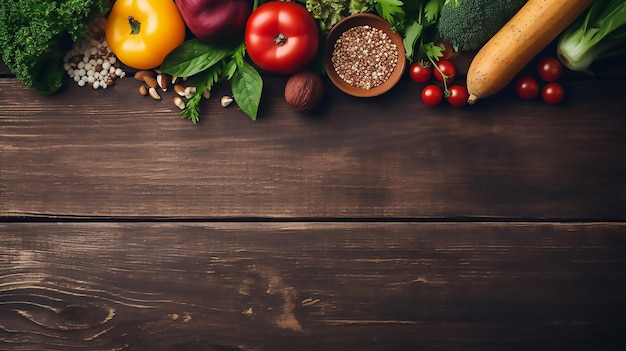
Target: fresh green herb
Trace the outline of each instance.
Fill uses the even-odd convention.
[[[424,10],[424,16],[428,24],[431,25],[435,24],[439,18],[440,12],[443,6],[444,0],[428,0],[424,5],[423,12]]]
[[[221,61],[197,74],[196,79],[196,90],[192,96],[187,102],[181,114],[184,117],[191,120],[194,125],[199,121],[200,113],[199,104],[206,91],[210,92],[214,84],[218,82],[222,73],[223,64]]]
[[[438,46],[431,45],[437,37],[435,29],[444,0],[425,0],[408,2],[403,3],[397,0],[379,0],[376,9],[379,14],[390,22],[393,28],[403,36],[403,42],[407,59],[412,62],[418,58],[422,58],[427,57],[436,60],[441,56],[441,51]]]
[[[246,48],[244,43],[241,43],[232,53],[226,67],[225,72],[226,79],[231,80],[238,67],[244,66],[245,62]]]
[[[220,62],[226,57],[232,54],[234,48],[217,47],[211,46],[194,38],[187,41],[182,45],[173,50],[165,61],[161,64],[160,68],[164,73],[175,72],[178,77],[190,77],[204,71]]]
[[[375,7],[379,15],[386,20],[391,23],[393,27],[397,30],[402,28],[403,21],[405,16],[405,12],[403,8],[403,2],[399,0],[377,0]]]
[[[238,66],[234,73],[232,81],[232,90],[233,96],[238,105],[252,120],[256,120],[258,110],[262,91],[263,83],[261,76],[250,64],[244,61],[242,66]]]
[[[421,37],[423,29],[423,25],[418,21],[414,21],[406,27],[405,32],[403,39],[403,44],[405,48],[405,54],[409,61],[413,61],[414,52],[415,46],[419,38]]]
[[[231,81],[231,88],[233,95],[239,106],[252,120],[256,120],[263,86],[263,82],[259,73],[245,59],[245,45],[242,40],[236,47],[217,47],[213,45],[201,42],[196,39],[190,39],[177,48],[168,55],[160,67],[161,71],[173,76],[190,78],[197,82],[195,94],[187,101],[181,115],[196,124],[200,118],[200,102],[205,93],[210,91],[217,82],[223,79]]]
[[[309,12],[317,21],[320,27],[321,33],[326,33],[338,22],[347,16],[358,13],[371,12],[376,4],[378,0],[297,0],[302,3],[303,3]]]
[[[111,5],[109,0],[59,0],[55,1],[45,0],[1,0],[0,5],[0,55],[7,66],[16,76],[16,78],[37,91],[44,94],[51,94],[57,91],[63,86],[67,75],[63,68],[63,57],[66,51],[70,49],[72,42],[86,35],[89,21],[99,15],[108,12]]]
[[[568,68],[578,71],[585,71],[594,60],[626,54],[626,0],[596,0],[585,16],[580,20],[571,25],[560,37],[557,47],[557,52],[560,59]]]
[[[348,6],[349,12],[352,16],[352,14],[367,12],[371,11],[374,6],[375,6],[376,2],[376,0],[350,0]]]

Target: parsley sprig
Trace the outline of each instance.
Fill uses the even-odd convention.
[[[440,72],[444,78],[448,78],[439,68],[436,63],[443,54],[445,48],[443,44],[437,45],[434,43],[437,36],[435,28],[442,8],[445,0],[430,0],[408,1],[404,3],[398,0],[377,0],[376,9],[381,16],[391,23],[392,27],[403,36],[403,42],[407,59],[412,62],[419,59],[423,66],[432,66]],[[444,79],[444,94],[449,95],[446,79]]]
[[[433,44],[436,35],[435,28],[444,0],[425,0],[409,1],[403,2],[399,0],[377,0],[376,6],[376,10],[379,15],[391,23],[393,29],[402,35],[405,48],[405,53],[408,60],[413,61],[418,58],[425,56],[431,60],[437,61],[442,55],[443,47],[437,46]]]

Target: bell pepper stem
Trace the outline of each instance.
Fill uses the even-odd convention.
[[[136,35],[140,33],[140,31],[141,23],[138,21],[132,16],[128,16],[128,20],[131,30],[130,34],[132,35]]]

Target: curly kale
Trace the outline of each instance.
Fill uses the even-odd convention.
[[[17,79],[41,93],[46,94],[52,94],[61,88],[65,80],[65,73],[63,69],[63,57],[65,53],[71,46],[72,42],[86,35],[88,22],[97,15],[107,13],[111,5],[110,0],[1,0],[0,5],[0,55],[7,66],[15,75]]]
[[[503,0],[499,1],[487,0],[446,0],[441,10],[437,28],[442,39],[448,41],[453,45],[458,47],[459,51],[477,50],[481,47],[523,6],[526,0]]]

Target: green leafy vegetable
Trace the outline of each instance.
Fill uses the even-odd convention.
[[[191,120],[194,125],[199,121],[200,111],[199,104],[206,91],[211,91],[214,84],[218,82],[222,73],[223,66],[222,62],[218,62],[218,63],[199,73],[197,78],[196,91],[187,102],[181,114],[184,117]]]
[[[181,115],[196,124],[200,118],[200,102],[205,93],[210,91],[217,82],[223,79],[230,80],[232,93],[239,106],[252,120],[256,120],[263,86],[261,75],[245,60],[245,45],[242,41],[235,47],[220,47],[209,44],[203,43],[195,39],[190,39],[167,55],[160,67],[161,71],[172,76],[192,78],[196,83],[196,91],[186,104]]]
[[[168,56],[168,59],[163,62],[160,67],[162,71],[167,73],[172,72],[176,72],[179,77],[190,77],[208,69],[224,59],[232,53],[233,48],[215,47],[202,42],[195,38],[187,41],[182,45],[173,50]]]
[[[580,71],[586,70],[594,60],[626,54],[626,0],[596,0],[583,18],[573,24],[561,35],[557,47],[558,56],[565,66],[573,70]]]
[[[425,4],[424,9],[424,15],[426,19],[426,20],[429,24],[433,24],[438,21],[441,9],[443,6],[443,0],[430,0]]]
[[[430,61],[437,60],[442,56],[440,47],[434,45],[433,41],[438,38],[435,30],[435,26],[439,17],[439,12],[445,0],[424,0],[404,4],[405,14],[402,22],[393,24],[403,35],[403,42],[407,59],[412,62],[418,58],[422,58],[426,57]]]
[[[321,33],[326,33],[338,22],[347,16],[358,13],[369,12],[373,10],[377,0],[299,0],[299,2],[303,3],[307,9],[317,21],[320,27]]]
[[[232,80],[232,90],[233,96],[238,105],[252,120],[256,120],[262,91],[263,83],[261,76],[250,64],[244,61],[242,65],[237,67]]]
[[[41,93],[46,94],[51,94],[59,90],[65,82],[66,74],[63,68],[63,57],[66,51],[70,49],[72,42],[86,35],[89,21],[99,15],[108,12],[111,5],[109,0],[1,0],[0,5],[0,55],[10,70],[15,74],[17,79]]]
[[[405,13],[403,7],[403,2],[399,0],[377,0],[375,8],[379,15],[383,18],[390,22],[393,26],[399,23],[403,20]]]
[[[414,21],[408,25],[408,26],[405,30],[405,34],[403,38],[403,44],[405,48],[405,55],[411,62],[414,55],[414,49],[416,44],[422,33],[423,29],[423,25],[417,21]]]
[[[349,3],[348,9],[350,14],[353,14],[367,12],[371,11],[374,6],[376,2],[376,0],[350,0]]]

